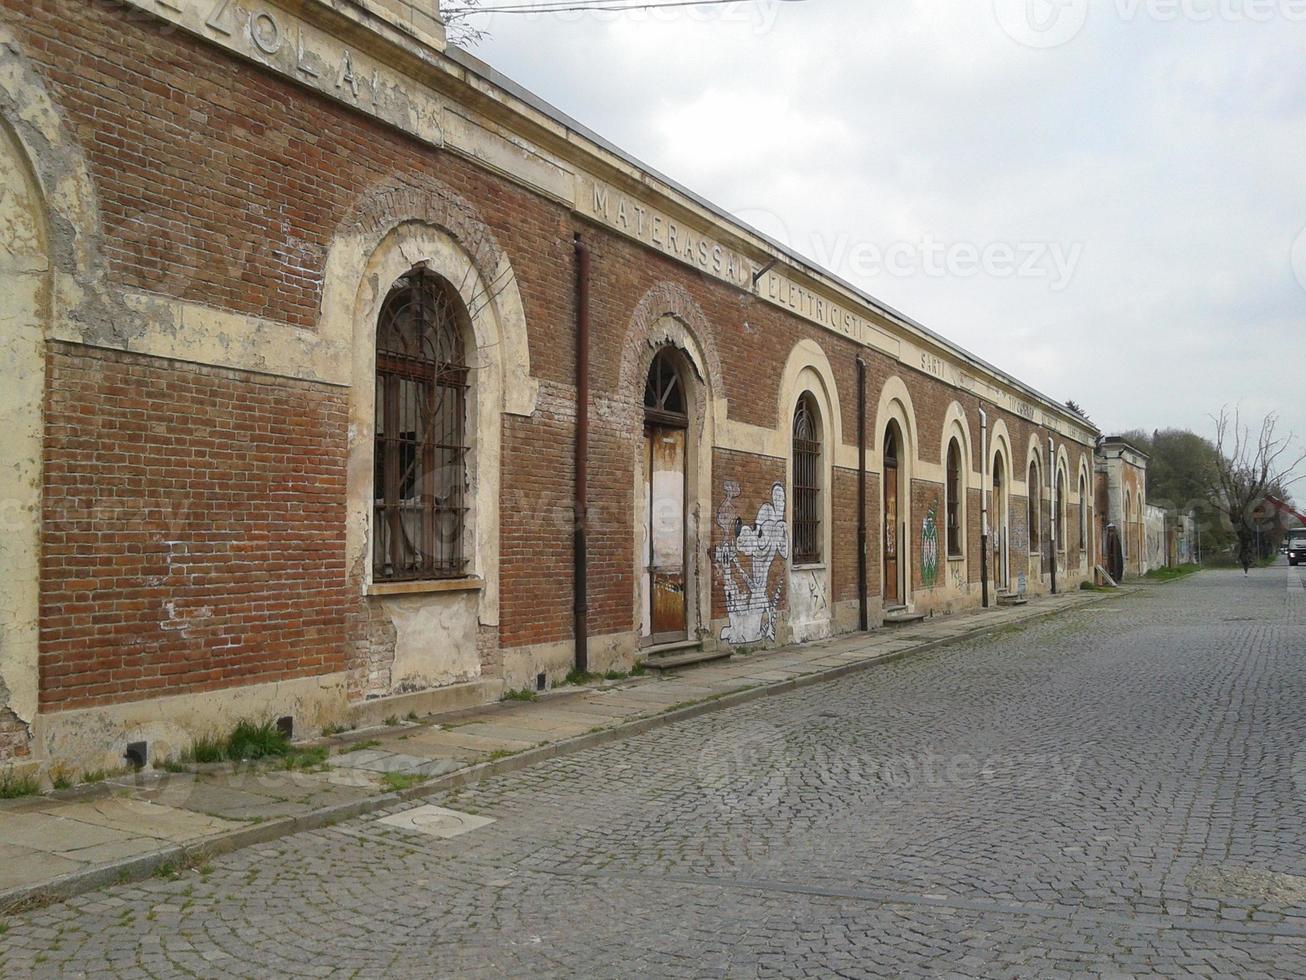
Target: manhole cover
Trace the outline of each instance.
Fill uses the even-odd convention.
[[[494,819],[459,812],[432,805],[425,805],[381,818],[378,822],[403,829],[445,839],[452,838],[494,823]]]

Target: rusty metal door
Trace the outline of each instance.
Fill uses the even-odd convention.
[[[648,615],[650,640],[655,643],[684,639],[687,631],[685,550],[686,456],[686,433],[685,429],[645,426],[647,493],[649,519],[647,561],[647,578],[650,607]]]
[[[898,527],[899,523],[899,490],[898,469],[895,463],[887,461],[884,468],[884,519],[883,542],[884,578],[884,606],[895,606],[901,604]]]

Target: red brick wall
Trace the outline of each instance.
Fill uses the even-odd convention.
[[[590,628],[596,635],[635,629],[632,471],[639,444],[639,421],[605,416],[599,405],[638,401],[641,393],[619,390],[619,364],[639,298],[667,280],[688,289],[709,324],[722,373],[713,381],[733,420],[770,427],[778,425],[778,377],[794,344],[808,338],[822,345],[836,377],[846,443],[856,441],[856,357],[867,360],[868,441],[877,443],[876,403],[887,379],[896,373],[912,387],[921,460],[939,462],[942,419],[954,398],[966,409],[975,454],[979,451],[978,400],[590,223],[449,153],[439,152],[150,19],[75,0],[0,0],[0,13],[49,85],[76,139],[85,148],[101,204],[110,275],[114,281],[314,329],[319,314],[324,258],[333,234],[367,190],[382,181],[436,177],[473,205],[513,263],[528,322],[532,375],[543,382],[542,409],[534,419],[507,418],[503,427],[500,643],[506,647],[560,641],[571,636],[574,321],[572,236],[581,231],[593,252],[591,505]],[[42,642],[48,706],[260,680],[368,664],[391,639],[323,556],[303,550],[343,543],[343,395],[331,389],[124,357],[60,349],[51,385],[51,551],[46,560]],[[168,570],[156,529],[111,522],[94,526],[58,514],[73,486],[98,499],[187,492],[184,531],[205,547],[183,573]],[[719,451],[714,454],[713,494],[700,515],[718,543],[715,515],[728,478],[741,483],[740,513],[748,520],[785,473],[783,461]],[[856,598],[855,477],[836,471],[832,595]],[[304,464],[311,479],[285,490],[262,456],[289,437],[313,443]],[[878,592],[881,530],[879,479],[868,478],[868,582]],[[160,399],[106,380],[129,370],[173,379],[179,390]],[[1033,425],[990,407],[1011,431],[1018,478]],[[913,502],[912,563],[918,574],[923,498]],[[1013,562],[1023,550],[1021,501],[1013,497]],[[969,532],[977,559],[979,511],[972,505]],[[713,615],[725,615],[720,583],[714,581]],[[163,628],[175,617],[197,621],[185,630]],[[184,477],[198,464],[207,478]]]
[[[837,468],[833,468],[832,530],[833,554],[830,592],[836,602],[858,599],[857,525],[858,509],[858,484],[857,471]],[[867,480],[867,492],[868,529],[872,502],[871,480]],[[868,592],[877,591],[871,583],[868,571]]]
[[[344,668],[344,531],[346,402],[340,389],[54,343],[49,345],[41,580],[41,704],[44,711],[338,671]]]

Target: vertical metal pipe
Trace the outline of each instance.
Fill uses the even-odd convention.
[[[869,630],[867,547],[866,452],[866,364],[862,357],[856,359],[858,391],[858,524],[857,533],[858,567],[859,623],[861,631]]]
[[[590,335],[589,307],[590,297],[590,253],[577,233],[574,242],[577,265],[576,297],[577,307],[576,336],[576,418],[574,512],[574,565],[573,570],[575,669],[581,673],[588,673],[587,578],[587,516],[589,425],[589,357]]]
[[[980,556],[982,607],[987,609],[990,603],[989,588],[989,496],[990,484],[988,472],[989,466],[988,441],[988,416],[984,408],[980,407],[979,412],[981,423],[981,537]]]

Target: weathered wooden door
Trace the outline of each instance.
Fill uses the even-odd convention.
[[[649,525],[647,559],[650,640],[656,644],[685,638],[687,629],[686,606],[685,534],[686,472],[686,430],[646,424],[645,441]]]
[[[896,461],[886,460],[884,471],[884,512],[883,547],[884,585],[884,603],[886,607],[901,605],[899,538],[899,481]]]

